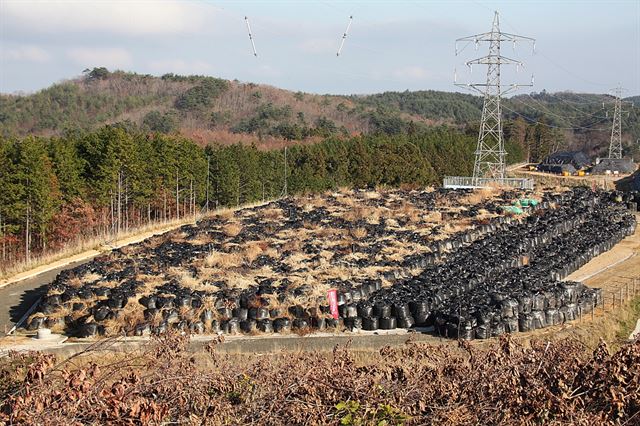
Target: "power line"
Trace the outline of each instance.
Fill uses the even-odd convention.
[[[538,120],[527,116],[521,113],[504,106],[502,108],[525,119],[529,122],[552,128],[563,130],[584,130],[605,131],[609,128],[595,128],[583,126],[570,127],[566,127],[553,125],[538,121]],[[606,118],[591,124],[594,125],[599,124],[609,119]]]
[[[595,86],[604,87],[608,87],[607,83],[598,82],[594,82],[587,79],[577,74],[568,68],[557,62],[547,55],[545,54],[544,50],[541,51],[537,48],[534,53],[541,56],[553,65],[570,75],[581,80],[586,83]],[[508,20],[505,20],[504,23],[514,31],[520,31],[512,25]],[[481,6],[486,8],[487,7],[474,0],[475,3]],[[576,94],[573,95],[580,97]]]
[[[597,83],[584,78],[578,75],[572,71],[558,63],[542,52],[537,51],[537,53],[558,68],[579,79],[586,83],[591,85],[601,87],[605,87],[609,85],[605,83]]]
[[[577,93],[571,92],[562,92],[552,93],[546,92],[544,96],[550,96],[554,97],[567,104],[587,105],[596,104],[600,104],[603,102],[602,99],[595,100],[589,99]],[[581,101],[573,101],[565,98],[560,94],[564,94],[568,96],[572,96],[581,99]],[[609,95],[603,94],[595,94],[595,96],[607,96]]]
[[[576,111],[583,115],[588,116],[594,116],[594,115],[599,113],[599,111],[598,111],[591,113],[585,111],[572,105],[569,103],[563,100],[562,97],[551,94],[544,94],[553,97],[559,100],[564,103],[571,108]],[[526,94],[526,97],[527,96],[537,103],[544,107],[544,106],[541,102],[530,95],[531,94]],[[586,105],[583,103],[573,102],[580,105]],[[600,108],[600,110],[604,109],[604,105]],[[576,116],[572,118],[580,118]],[[603,101],[602,104],[604,104],[605,103]]]
[[[541,56],[554,65],[558,68],[579,79],[587,83],[595,86],[606,87],[608,86],[608,84],[602,83],[597,83],[584,78],[576,74],[569,69],[558,63],[544,53],[544,51],[536,50],[536,54]],[[520,31],[512,25],[511,25],[509,21],[505,19],[504,23],[514,31]],[[486,9],[490,10],[488,7],[476,0],[473,0],[476,4]]]
[[[538,104],[544,111],[538,109],[526,103],[519,98],[515,99],[511,99],[512,102],[519,102],[528,107],[537,111],[541,113],[550,115],[565,120],[579,119],[581,117],[575,116],[564,116],[556,113],[552,111],[547,107],[543,104],[528,94],[525,95]],[[603,119],[607,119],[607,117],[593,117],[599,112],[595,112],[590,114],[583,111],[577,110],[581,112],[586,116]]]

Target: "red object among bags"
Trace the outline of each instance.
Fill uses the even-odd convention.
[[[330,312],[332,316],[334,319],[338,319],[339,315],[338,310],[337,291],[336,289],[332,289],[328,291],[327,295],[329,304]]]

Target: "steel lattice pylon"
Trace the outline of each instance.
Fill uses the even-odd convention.
[[[486,83],[464,84],[455,85],[471,88],[483,94],[484,98],[482,116],[475,155],[473,179],[475,183],[481,178],[490,178],[500,180],[505,179],[505,161],[506,153],[504,145],[501,116],[501,96],[519,87],[532,85],[520,85],[512,84],[504,91],[502,87],[500,77],[500,67],[504,64],[514,64],[518,66],[524,66],[521,62],[502,56],[500,51],[502,42],[509,41],[515,43],[519,40],[535,42],[532,38],[501,32],[499,26],[499,13],[495,12],[492,28],[490,32],[462,38],[456,41],[475,42],[476,46],[481,42],[489,42],[489,55],[466,62],[466,65],[470,67],[474,64],[487,65],[487,74]]]
[[[610,145],[609,150],[609,158],[616,159],[623,159],[623,153],[621,131],[621,117],[622,103],[621,98],[622,92],[622,88],[619,87],[615,89],[616,96],[615,101]]]

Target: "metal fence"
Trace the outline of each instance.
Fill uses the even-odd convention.
[[[446,188],[456,189],[471,188],[479,188],[491,186],[501,186],[518,189],[527,190],[532,190],[534,186],[534,180],[525,178],[504,178],[500,179],[496,178],[479,178],[455,176],[446,176],[443,182],[443,186]]]
[[[624,304],[640,295],[640,278],[634,277],[617,277],[615,281],[608,286],[608,288],[603,289],[602,298],[598,304],[594,303],[590,312],[585,312],[581,309],[578,309],[578,314],[576,320],[582,321],[584,316],[593,319],[597,311],[605,313],[614,311],[621,308]]]
[[[620,307],[628,301],[640,295],[640,278],[636,277],[626,277],[620,276],[615,278],[615,279],[608,288],[604,290],[601,304],[601,308],[606,312]]]

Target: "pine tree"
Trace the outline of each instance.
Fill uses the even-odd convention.
[[[15,182],[21,189],[17,210],[23,212],[23,225],[25,249],[25,257],[29,259],[34,239],[39,241],[39,248],[44,251],[47,247],[48,227],[53,217],[60,205],[60,195],[58,183],[44,141],[38,138],[29,137],[16,144],[15,160]]]

